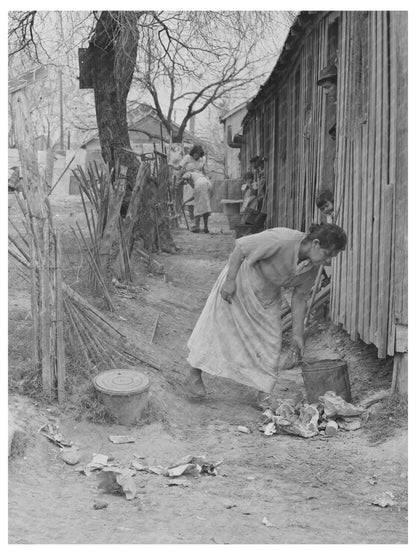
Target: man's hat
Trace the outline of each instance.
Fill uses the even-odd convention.
[[[319,78],[317,81],[318,86],[322,85],[325,81],[329,81],[336,82],[337,80],[337,68],[333,62],[322,69],[320,73]]]

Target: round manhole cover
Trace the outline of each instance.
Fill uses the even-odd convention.
[[[94,384],[97,390],[110,395],[131,395],[140,393],[146,390],[150,385],[150,381],[148,377],[142,373],[134,370],[122,369],[113,369],[101,373],[94,378]]]

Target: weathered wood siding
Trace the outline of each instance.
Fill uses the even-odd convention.
[[[380,358],[402,349],[396,340],[396,327],[407,325],[407,12],[315,12],[314,17],[306,16],[300,18],[274,71],[257,96],[244,122],[244,143],[241,157],[243,169],[248,168],[250,157],[261,152],[264,156],[268,188],[267,227],[282,226],[307,230],[309,225],[320,218],[315,203],[318,191],[325,188],[334,189],[337,223],[347,231],[348,247],[333,263],[331,310],[333,322],[342,324],[353,338],[376,344]],[[337,34],[338,79],[336,113],[337,129],[336,142],[328,134],[329,105],[327,97],[316,83],[320,72],[329,62],[335,27]]]
[[[407,325],[407,14],[403,12],[342,12],[340,20],[340,42],[338,68],[338,95],[335,205],[339,208],[338,223],[346,230],[348,237],[348,248],[334,261],[331,315],[334,322],[341,323],[354,339],[360,338],[377,346],[379,356],[393,355],[396,350],[396,324]]]
[[[271,83],[260,102],[246,120],[244,130],[245,141],[241,157],[244,170],[249,167],[249,160],[253,155],[262,153],[266,157],[265,168],[268,186],[268,226],[286,226],[304,230],[314,221],[318,220],[318,212],[315,205],[317,191],[328,186],[333,189],[333,183],[327,183],[328,175],[324,173],[324,160],[328,152],[336,147],[327,132],[326,117],[326,98],[321,88],[316,85],[320,70],[328,63],[328,26],[333,20],[329,17],[320,17],[314,28],[304,28],[305,38],[300,47],[295,50],[287,66],[279,75],[275,84]]]

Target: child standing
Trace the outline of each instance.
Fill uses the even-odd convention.
[[[241,189],[243,197],[243,202],[239,211],[243,214],[247,208],[257,209],[257,193],[258,187],[256,182],[254,182],[254,177],[253,172],[249,171],[244,175],[245,182],[242,184]]]

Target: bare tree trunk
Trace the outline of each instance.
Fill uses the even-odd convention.
[[[137,53],[137,15],[132,12],[109,12],[103,11],[97,22],[95,32],[89,46],[89,57],[95,98],[96,114],[103,159],[112,171],[118,162],[128,168],[127,173],[126,191],[122,209],[123,214],[127,213],[128,204],[134,184],[139,164],[136,157],[123,149],[131,149],[128,131],[126,103],[132,79]]]
[[[127,167],[125,193],[121,209],[121,215],[126,217],[140,164],[131,150],[127,120],[127,97],[131,85],[137,53],[138,37],[138,20],[141,12],[109,12],[103,11],[98,18],[94,34],[89,46],[89,63],[95,97],[96,114],[103,159],[109,167],[110,171],[117,167]],[[141,237],[150,251],[156,245],[159,250],[176,250],[169,229],[169,222],[159,198],[157,181],[146,179],[141,197],[140,206],[137,211],[138,218],[134,225],[134,238]],[[112,182],[118,176],[111,175]]]

